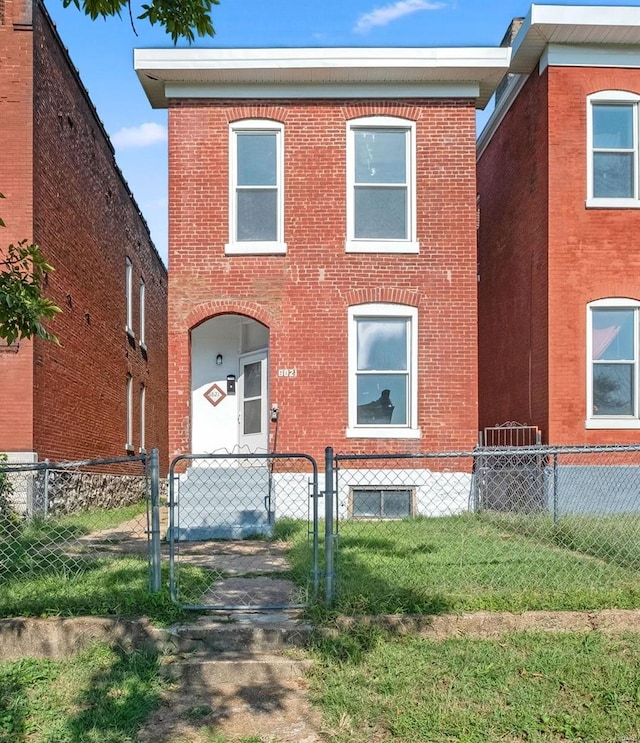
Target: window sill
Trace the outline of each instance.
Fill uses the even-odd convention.
[[[355,428],[349,426],[346,430],[346,438],[365,438],[388,439],[419,439],[421,436],[421,430],[412,428],[402,428],[390,426],[386,427],[377,427],[365,428],[361,427]]]
[[[640,209],[640,200],[632,198],[588,198],[586,201],[586,208],[626,209]]]
[[[237,242],[225,244],[225,255],[279,255],[287,253],[287,244],[283,242]]]
[[[128,326],[125,326],[125,332],[128,337],[130,340],[135,341],[135,334],[132,328]]]
[[[636,418],[604,418],[594,418],[585,420],[585,429],[607,429],[622,430],[627,429],[632,430],[636,430],[640,429],[640,420]]]
[[[135,453],[135,449],[133,445],[134,444],[125,444],[125,452],[128,454],[133,454]]]
[[[370,240],[347,240],[345,243],[345,253],[381,253],[404,254],[418,254],[420,251],[420,245],[419,241]]]

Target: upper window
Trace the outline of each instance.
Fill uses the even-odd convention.
[[[134,336],[133,325],[133,298],[132,294],[133,290],[133,269],[131,260],[127,257],[125,259],[125,286],[126,308],[126,318],[125,329],[128,334],[133,337]]]
[[[594,94],[588,98],[588,205],[616,207],[640,207],[638,183],[639,157],[638,136],[638,106],[640,102],[640,96],[620,91],[608,91]]]
[[[283,167],[283,127],[275,122],[252,120],[234,123],[231,127],[230,146],[230,239],[226,247],[226,254],[285,253],[286,249],[283,236],[284,224]]]
[[[402,438],[417,438],[420,434],[417,425],[417,309],[408,306],[389,304],[368,304],[349,308],[349,421],[348,436]]]
[[[348,125],[347,162],[347,252],[385,252],[416,253],[420,249],[416,239],[415,208],[415,125],[405,120],[381,116],[353,120]]]
[[[638,343],[640,302],[626,298],[598,300],[588,305],[587,328],[587,356],[588,360],[587,381],[587,428],[640,428]]]
[[[139,287],[139,338],[140,346],[144,349],[146,349],[146,297],[146,289],[144,280],[141,280]]]

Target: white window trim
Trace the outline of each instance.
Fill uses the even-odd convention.
[[[586,346],[586,409],[585,429],[610,429],[614,430],[633,429],[640,429],[640,400],[638,399],[640,390],[640,331],[640,301],[616,297],[597,300],[587,304],[587,310],[586,327],[587,331]],[[634,414],[630,416],[594,416],[592,408],[593,400],[593,383],[592,370],[593,366],[592,329],[592,309],[634,309],[634,328],[635,350],[634,375]]]
[[[139,288],[139,344],[142,349],[146,351],[147,350],[146,341],[146,288],[144,280],[141,278]]]
[[[133,327],[133,267],[132,262],[128,256],[125,259],[125,287],[126,309],[126,314],[125,331],[130,337],[135,338]]]
[[[640,134],[639,113],[640,95],[620,90],[610,90],[602,91],[587,96],[587,142],[586,153],[587,191],[586,208],[640,208]],[[602,198],[593,196],[593,104],[605,104],[607,103],[626,103],[634,105],[633,130],[635,145],[634,176],[634,196],[629,198]]]
[[[225,244],[225,255],[270,255],[287,254],[287,245],[284,239],[284,125],[271,120],[255,119],[248,119],[241,121],[233,122],[229,128],[229,242]],[[277,239],[273,241],[237,241],[235,237],[237,233],[237,218],[236,199],[237,177],[237,158],[236,133],[249,131],[276,133],[277,146],[276,163],[277,203]]]
[[[346,438],[417,439],[421,437],[421,430],[417,427],[418,413],[417,393],[418,375],[418,309],[412,306],[388,303],[371,303],[351,306],[348,310],[348,424],[346,431]],[[409,360],[409,388],[408,393],[409,421],[407,426],[375,426],[357,425],[357,337],[355,320],[360,317],[405,318],[410,319],[410,330],[409,341],[410,347]]]
[[[127,372],[126,381],[126,435],[125,450],[130,453],[134,451],[133,438],[133,378],[131,374]]]
[[[370,116],[349,120],[347,125],[346,169],[347,185],[346,207],[347,229],[347,238],[345,244],[345,253],[379,253],[418,254],[421,247],[417,238],[416,191],[416,126],[414,121],[388,116]],[[407,184],[408,192],[407,197],[408,213],[407,218],[408,236],[405,240],[391,239],[359,239],[354,237],[355,223],[354,192],[355,157],[354,134],[358,129],[374,128],[405,129],[409,135],[409,145],[407,149]]]

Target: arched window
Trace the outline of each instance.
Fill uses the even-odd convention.
[[[590,95],[587,100],[587,166],[588,184],[587,205],[602,207],[640,207],[640,200],[638,176],[639,168],[639,131],[638,108],[640,101],[640,95],[624,91],[603,91]]]
[[[639,389],[640,373],[638,352],[640,327],[640,301],[624,298],[605,298],[587,304],[587,417],[586,424],[588,428],[629,428],[640,427]]]

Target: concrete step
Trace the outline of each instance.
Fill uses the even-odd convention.
[[[215,654],[204,654],[200,651],[193,656],[186,658],[179,656],[167,656],[163,665],[163,675],[175,682],[185,685],[194,690],[198,688],[213,690],[218,687],[226,685],[238,686],[250,684],[268,686],[276,678],[281,681],[303,677],[313,664],[310,660],[290,658],[285,655],[227,651]]]
[[[312,627],[282,612],[247,613],[244,616],[234,612],[234,621],[229,622],[213,619],[210,615],[188,625],[176,625],[167,628],[155,630],[156,641],[165,653],[227,653],[231,652],[268,654],[281,651],[287,648],[300,648],[308,646],[314,631]]]

